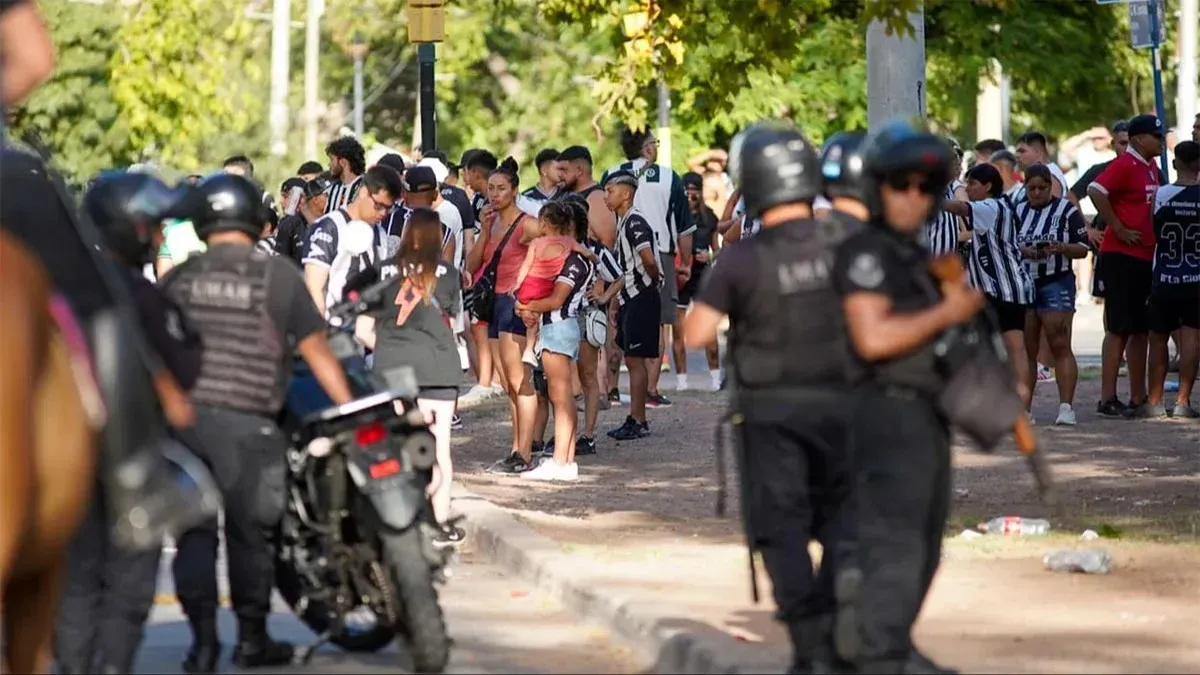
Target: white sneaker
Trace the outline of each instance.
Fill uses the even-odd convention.
[[[713,373],[712,372],[711,390],[715,392],[720,391],[722,383],[722,374],[718,371]]]
[[[687,374],[676,374],[676,391],[686,391],[689,387]]]
[[[1077,423],[1076,414],[1071,404],[1063,402],[1059,407],[1059,411],[1055,421],[1055,425],[1075,426]]]
[[[546,481],[575,481],[578,477],[578,467],[576,463],[572,463],[565,465],[560,464],[551,458],[546,458],[535,468],[519,475],[524,479]]]
[[[469,388],[471,389],[458,399],[459,404],[472,405],[491,398],[495,395],[491,387],[484,387],[477,384]]]
[[[490,388],[492,392],[491,396],[497,397],[505,395],[505,391],[504,386],[498,383],[494,383]]]

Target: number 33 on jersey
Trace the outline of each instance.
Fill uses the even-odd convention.
[[[1154,263],[1154,283],[1175,285],[1182,284],[1200,284],[1200,186],[1167,185],[1158,189],[1154,204],[1154,217],[1156,240]]]

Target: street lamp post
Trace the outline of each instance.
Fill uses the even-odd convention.
[[[354,131],[357,138],[362,139],[364,132],[363,74],[364,68],[363,61],[368,49],[367,45],[363,41],[361,32],[355,31],[350,48],[350,53],[354,60],[354,80],[353,85],[354,107]]]
[[[423,153],[436,149],[436,118],[435,81],[436,43],[444,40],[445,8],[445,0],[408,0],[408,37],[410,42],[417,44],[417,51],[419,70],[419,93],[421,144]]]

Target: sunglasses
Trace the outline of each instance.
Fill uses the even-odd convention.
[[[920,193],[933,195],[939,192],[937,182],[928,176],[923,176],[916,178],[906,173],[896,173],[886,177],[886,185],[893,190],[900,192],[907,192],[915,187]]]

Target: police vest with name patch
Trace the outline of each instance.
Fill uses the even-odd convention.
[[[758,389],[840,385],[847,381],[849,357],[844,332],[840,298],[833,287],[834,248],[845,236],[836,224],[814,221],[795,221],[764,229],[746,244],[756,248],[758,281],[748,305],[730,325],[730,351],[738,386],[747,389]]]
[[[280,334],[268,310],[268,292],[271,280],[272,258],[250,249],[243,251],[218,250],[190,259],[176,271],[169,284],[170,294],[184,310],[190,322],[202,336],[204,346],[200,376],[191,394],[193,401],[198,404],[269,416],[277,414],[283,403],[286,336]]]

